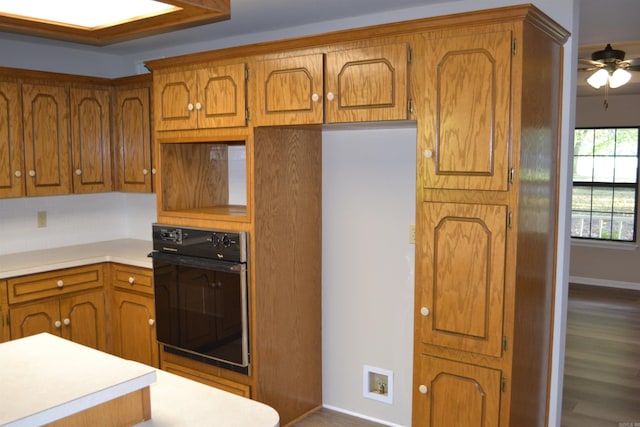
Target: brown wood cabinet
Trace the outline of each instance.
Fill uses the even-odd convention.
[[[112,191],[113,187],[112,173],[111,126],[111,90],[107,87],[70,87],[71,116],[71,139],[73,171],[73,193],[91,193]]]
[[[116,190],[126,192],[152,192],[155,169],[153,165],[151,114],[151,87],[150,80],[145,76],[140,77],[117,79],[114,84],[114,114],[116,173]]]
[[[256,106],[255,115],[256,125],[288,125],[393,120],[405,120],[409,117],[408,92],[409,45],[404,43],[332,51],[325,54],[304,55],[262,60],[257,62],[254,94]]]
[[[48,332],[103,351],[107,350],[106,340],[105,301],[103,286],[103,272],[101,264],[49,272],[7,279],[11,340],[43,332]]]
[[[25,177],[23,143],[19,85],[16,81],[6,80],[0,80],[0,198],[11,197],[20,197],[25,195]]]
[[[154,77],[156,131],[235,127],[246,126],[246,65],[242,63],[210,66],[194,70],[159,73]]]
[[[113,264],[111,268],[113,287],[113,302],[114,354],[123,358],[137,361],[155,367],[159,367],[158,344],[156,339],[155,320],[155,311],[153,293],[152,273],[149,269]]]
[[[8,302],[7,298],[8,292],[7,293],[8,286],[6,280],[0,280],[0,343],[10,340],[10,328],[9,330],[10,320]]]
[[[63,85],[23,83],[22,88],[22,107],[24,130],[25,169],[28,175],[26,179],[27,194],[33,196],[71,194],[71,187],[70,170],[71,166],[69,124],[69,99],[67,87]]]
[[[568,34],[533,7],[521,7],[522,16],[504,17],[503,21],[468,27],[463,25],[422,34],[416,42],[413,80],[418,88],[418,198],[416,232],[416,264],[413,423],[415,427],[461,425],[494,426],[546,426],[553,304],[557,205],[557,182],[562,46]]]
[[[321,145],[320,126],[287,126],[414,119],[417,129],[416,265],[414,323],[413,426],[538,426],[546,424],[553,304],[556,233],[562,46],[569,34],[532,5],[525,5],[405,22],[153,61],[148,64],[158,78],[155,88],[157,97],[169,85],[176,85],[174,97],[189,102],[194,83],[177,73],[234,61],[250,63],[249,105],[252,115],[245,138],[235,138],[228,129],[197,129],[191,125],[157,134],[162,178],[158,192],[158,221],[215,228],[247,229],[250,241],[251,374],[231,380],[251,387],[251,397],[276,407],[284,426],[321,405],[321,314],[314,302],[320,301]],[[205,182],[212,174],[180,173],[187,158],[199,158],[212,151],[210,144],[243,139],[247,154],[247,223],[243,223],[173,195],[198,191],[190,200],[209,200],[217,188]],[[227,374],[174,356],[162,355],[172,369],[183,366],[228,380]],[[155,103],[155,113],[171,110],[163,103]],[[169,73],[176,73],[175,82],[163,79]]]

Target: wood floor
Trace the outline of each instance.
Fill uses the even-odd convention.
[[[562,423],[562,427],[640,427],[640,291],[577,285],[571,284],[569,290]]]
[[[326,408],[322,408],[298,422],[292,425],[292,427],[380,427],[384,425],[377,423],[331,410]]]

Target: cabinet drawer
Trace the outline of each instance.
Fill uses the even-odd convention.
[[[148,269],[139,268],[117,265],[113,267],[113,276],[112,281],[114,287],[146,293],[153,293],[153,288],[152,271]]]
[[[249,385],[238,383],[234,381],[199,371],[192,370],[186,367],[168,362],[163,361],[162,365],[162,369],[168,372],[223,390],[243,397],[250,398],[250,391],[251,387]]]
[[[66,269],[8,279],[8,299],[10,304],[25,302],[41,298],[66,294],[72,292],[101,287],[103,283],[103,271],[101,264]]]

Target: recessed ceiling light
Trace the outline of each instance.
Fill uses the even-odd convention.
[[[22,19],[26,19],[39,22],[51,23],[93,30],[118,25],[126,22],[178,11],[180,7],[152,0],[111,0],[107,2],[96,2],[84,0],[0,0],[0,15]]]

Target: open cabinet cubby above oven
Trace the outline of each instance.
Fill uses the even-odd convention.
[[[200,217],[204,214],[226,220],[248,221],[247,196],[247,145],[245,140],[219,142],[159,143],[161,192],[159,199],[159,211],[166,216]]]

